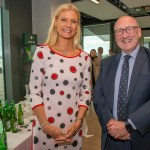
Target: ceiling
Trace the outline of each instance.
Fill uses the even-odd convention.
[[[100,4],[96,4],[92,2],[89,0],[73,0],[70,2],[72,2],[77,6],[80,11],[82,15],[82,25],[91,25],[97,23],[102,23],[113,22],[118,18],[121,16],[128,15],[135,17],[138,21],[142,29],[150,29],[150,0],[100,0]]]

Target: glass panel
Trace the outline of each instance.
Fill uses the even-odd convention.
[[[3,39],[2,36],[2,9],[0,6],[0,99],[2,99],[2,103],[4,103],[5,96],[4,91],[4,75],[3,60],[3,47],[2,42],[3,44],[2,39]]]
[[[83,28],[83,50],[89,53],[90,53],[91,50],[94,49],[97,51],[98,47],[102,47],[103,49],[103,54],[102,56],[103,58],[108,56],[109,55],[110,43],[110,24],[104,24],[102,25],[88,26]]]
[[[150,49],[150,37],[144,37],[144,47],[146,47]]]

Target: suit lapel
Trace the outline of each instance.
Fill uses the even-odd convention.
[[[129,99],[134,89],[136,82],[138,79],[138,78],[140,75],[141,70],[144,64],[146,59],[146,55],[144,50],[141,48],[140,48],[137,55],[134,65],[132,72],[132,75],[131,76],[129,90],[127,91],[129,91],[128,95],[128,99]]]

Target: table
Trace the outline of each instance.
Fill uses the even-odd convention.
[[[31,150],[32,142],[32,124],[31,120],[33,119],[33,116],[31,116],[25,119],[25,125],[28,124],[27,128],[19,126],[18,126],[21,131],[16,132],[18,133],[7,132],[7,138],[8,150]]]

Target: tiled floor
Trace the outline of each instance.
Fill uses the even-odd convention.
[[[94,110],[93,107],[88,111],[88,112],[86,116],[86,119],[88,127],[88,135],[95,135],[91,137],[85,138],[84,136],[83,138],[83,150],[101,150],[100,146],[101,144],[100,133],[101,135],[101,128],[96,115]]]

